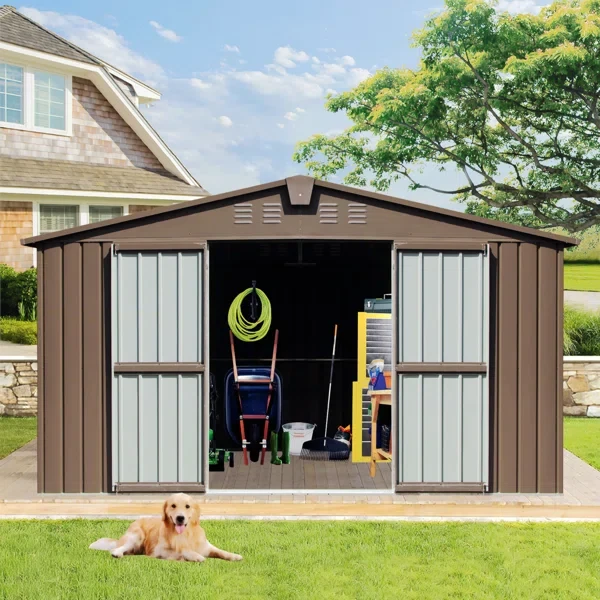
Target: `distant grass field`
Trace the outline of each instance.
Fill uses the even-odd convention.
[[[564,268],[564,289],[576,291],[591,291],[600,292],[600,263],[583,263],[566,261]]]

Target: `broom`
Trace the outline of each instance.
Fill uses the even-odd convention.
[[[327,437],[328,422],[331,394],[334,363],[337,334],[337,323],[334,330],[334,339],[330,374],[326,417],[325,430],[325,437],[311,440],[304,442],[301,451],[300,458],[308,460],[318,460],[322,461],[331,460],[345,460],[349,458],[350,450],[349,444]]]

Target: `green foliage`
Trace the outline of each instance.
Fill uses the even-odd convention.
[[[13,268],[0,263],[0,316],[5,317],[17,317],[23,320],[34,321],[37,317],[37,269],[33,268],[28,269],[22,272],[17,272]]]
[[[564,337],[563,350],[565,356],[596,356],[600,355],[600,313],[596,313],[574,308],[570,306],[566,306],[564,310]]]
[[[407,178],[413,189],[424,188],[454,196],[458,201],[475,201],[499,209],[522,209],[537,220],[535,226],[560,227],[574,233],[600,222],[600,2],[596,0],[560,0],[544,8],[537,15],[523,14],[512,15],[498,10],[487,0],[445,0],[445,10],[427,21],[424,28],[414,34],[414,43],[422,52],[418,69],[382,69],[352,90],[327,99],[327,110],[345,113],[353,125],[337,136],[317,135],[299,144],[293,158],[305,164],[313,175],[324,179],[341,172],[347,184],[386,190],[396,179]],[[452,168],[464,175],[464,185],[452,190],[440,189],[420,176],[424,165],[434,163],[442,170]],[[523,212],[509,212],[500,216],[522,219]]]
[[[482,201],[475,201],[471,200],[466,203],[465,213],[481,217],[500,221],[517,225],[534,228],[540,228],[542,224],[539,219],[532,214],[527,208],[518,207],[494,208]]]
[[[0,339],[18,344],[33,345],[37,345],[37,322],[25,321],[9,318],[0,318]]]

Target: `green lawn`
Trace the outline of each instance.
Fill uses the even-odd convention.
[[[600,471],[600,419],[571,417],[564,417],[564,447],[583,460]]]
[[[600,263],[573,263],[565,262],[564,269],[564,290],[589,291],[600,291]]]
[[[182,563],[129,556],[117,561],[107,553],[87,549],[88,544],[103,535],[119,536],[128,524],[123,521],[0,521],[0,598],[36,600],[67,599],[134,599],[213,598],[221,600],[306,599],[357,599],[396,598],[421,600],[434,599],[582,599],[597,600],[600,596],[600,524],[535,524],[308,522],[221,521],[204,523],[209,539],[221,547],[244,554],[244,561],[234,564],[211,559],[203,564]]]
[[[25,417],[21,418],[11,417],[0,417],[0,460],[35,438],[37,434],[37,417]]]

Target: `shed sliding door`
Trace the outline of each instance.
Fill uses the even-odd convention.
[[[178,490],[204,490],[204,325],[203,321],[204,289],[204,251],[146,251],[142,252],[124,251],[114,253],[112,267],[113,382],[112,391],[112,460],[113,488],[119,491],[148,491],[172,487]]]
[[[399,251],[396,255],[396,391],[397,447],[396,451],[397,489],[401,491],[419,491],[484,490],[488,482],[488,333],[489,289],[487,252],[479,251]]]

